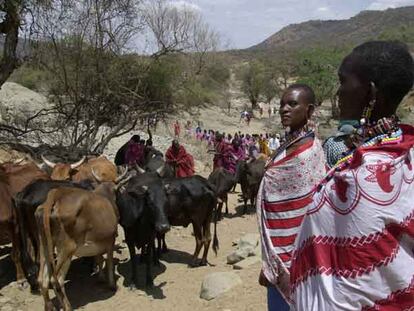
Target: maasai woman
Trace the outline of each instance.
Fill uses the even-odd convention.
[[[351,152],[347,154],[332,168],[314,196],[296,241],[291,270],[292,297],[297,310],[414,310],[414,171],[413,167],[414,149],[414,127],[399,123],[395,113],[400,102],[412,87],[414,79],[414,66],[412,56],[404,45],[393,42],[374,41],[363,44],[354,49],[342,62],[339,71],[340,86],[338,91],[340,114],[355,119],[361,119],[361,125],[350,138]]]
[[[281,121],[286,130],[286,142],[278,148],[266,166],[265,173],[259,191],[257,201],[257,213],[262,245],[262,270],[258,282],[268,288],[268,304],[269,310],[280,311],[289,310],[289,272],[292,252],[295,239],[311,199],[314,187],[325,174],[324,154],[320,142],[315,136],[313,130],[307,128],[307,123],[314,110],[315,96],[313,90],[306,85],[296,84],[289,87],[283,94],[280,104],[280,111]]]

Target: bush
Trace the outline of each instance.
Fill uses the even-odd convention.
[[[21,84],[25,87],[35,91],[39,91],[47,89],[48,81],[48,76],[46,72],[34,67],[27,64],[24,65],[15,70],[11,76],[10,75],[9,81]]]

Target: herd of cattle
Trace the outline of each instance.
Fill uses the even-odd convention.
[[[149,154],[143,167],[117,167],[105,157],[85,157],[73,164],[55,163],[42,156],[43,164],[29,161],[25,163],[5,163],[0,166],[0,245],[12,243],[11,256],[16,266],[16,277],[19,282],[27,281],[34,292],[39,290],[44,298],[45,310],[53,310],[54,306],[49,296],[49,285],[51,285],[61,308],[71,311],[71,305],[65,292],[64,281],[73,257],[93,257],[93,268],[103,274],[103,262],[106,268],[108,282],[111,289],[116,289],[113,256],[118,223],[122,226],[130,255],[132,286],[138,286],[136,249],[140,249],[146,264],[146,286],[153,286],[152,263],[158,261],[162,251],[167,249],[164,236],[172,226],[187,226],[192,223],[196,244],[191,266],[206,265],[211,240],[214,253],[218,251],[217,222],[221,216],[222,206],[225,202],[227,211],[227,193],[233,189],[237,182],[241,184],[245,212],[248,198],[253,206],[264,167],[264,161],[239,162],[236,177],[221,169],[216,170],[206,179],[200,176],[176,178],[159,154]],[[212,221],[214,225],[213,239],[210,229]],[[203,247],[202,258],[198,259]],[[154,245],[158,239],[158,248]]]

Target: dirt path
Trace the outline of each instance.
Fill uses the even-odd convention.
[[[237,200],[237,194],[230,194],[230,216],[218,223],[218,235],[220,242],[220,248],[217,258],[211,250],[208,257],[211,267],[189,268],[188,264],[195,245],[194,238],[191,234],[191,225],[187,228],[173,228],[167,236],[167,241],[170,251],[162,258],[160,267],[156,268],[155,289],[144,291],[144,265],[140,266],[140,280],[142,285],[141,289],[134,291],[129,290],[130,268],[127,249],[125,244],[121,242],[123,238],[122,229],[119,230],[118,243],[119,247],[115,255],[118,262],[116,268],[118,290],[115,294],[106,289],[105,283],[100,283],[95,276],[88,276],[84,266],[79,260],[73,261],[66,286],[70,301],[76,309],[93,310],[144,310],[183,310],[265,310],[265,290],[257,284],[257,279],[260,263],[245,270],[237,271],[244,283],[220,297],[208,302],[199,298],[201,283],[206,275],[213,272],[232,271],[232,267],[226,264],[226,256],[234,250],[232,243],[245,233],[253,233],[257,232],[255,213],[244,216],[240,216],[241,209]],[[43,301],[41,297],[30,294],[29,290],[21,290],[17,288],[15,283],[10,283],[0,290],[0,311],[23,310],[43,310]],[[8,256],[2,256],[0,260],[0,281],[3,274],[10,277],[13,266]],[[0,282],[0,286],[5,285]]]

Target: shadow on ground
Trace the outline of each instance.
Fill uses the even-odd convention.
[[[11,250],[11,247],[1,247],[0,250],[0,289],[6,286],[15,281],[16,281],[16,273],[15,266],[9,254],[10,254]]]
[[[82,258],[72,261],[69,271],[66,278],[65,289],[69,300],[73,308],[76,309],[93,302],[105,300],[115,295],[116,292],[110,289],[106,277],[104,281],[100,279],[97,274],[91,276],[91,265],[89,261]],[[54,304],[57,305],[57,298],[54,299]],[[116,264],[117,260],[115,259],[114,263]]]
[[[146,267],[145,263],[140,261],[138,265],[138,278],[139,286],[138,290],[143,290],[147,295],[151,296],[155,299],[163,299],[167,297],[164,294],[162,289],[166,284],[165,282],[159,283],[161,284],[156,285],[156,277],[166,271],[166,266],[161,263],[158,265],[152,265],[152,273],[154,281],[154,287],[150,288],[146,288]],[[117,272],[124,277],[124,281],[122,285],[129,288],[132,284],[131,269],[131,263],[129,258],[127,261],[120,262],[117,266]]]

